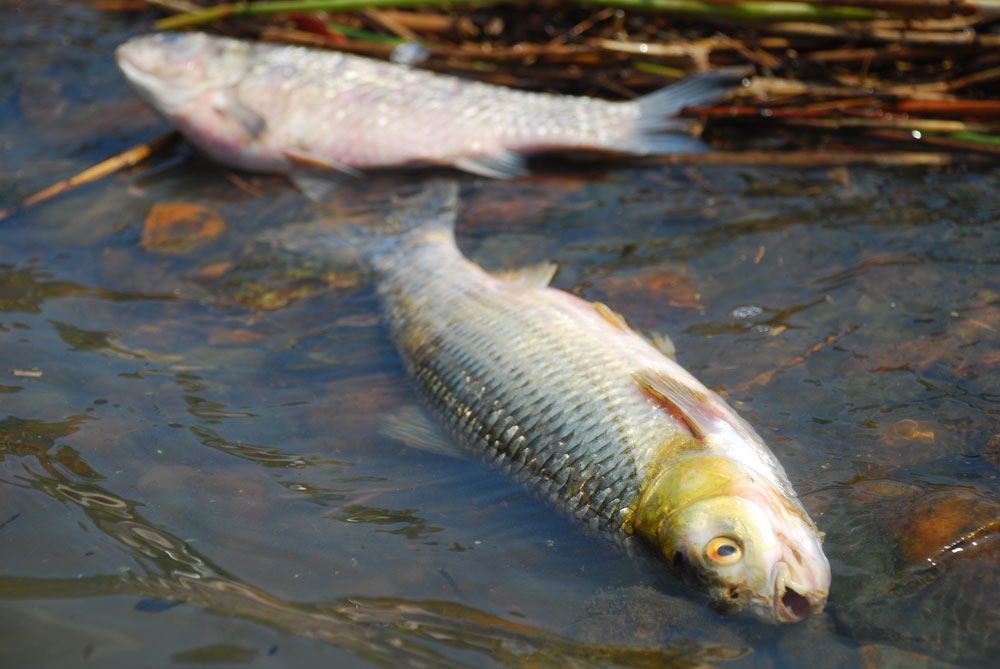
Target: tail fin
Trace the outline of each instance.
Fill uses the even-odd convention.
[[[702,106],[719,101],[731,90],[733,83],[747,74],[745,68],[727,68],[692,76],[635,100],[639,107],[640,115],[623,149],[628,152],[640,155],[657,155],[673,153],[702,152],[706,150],[705,144],[691,134],[695,124],[693,119],[671,118],[687,107]]]
[[[383,189],[373,188],[355,202],[338,202],[336,212],[311,221],[286,226],[262,236],[261,241],[298,254],[330,260],[340,264],[362,265],[369,269],[386,257],[394,255],[397,249],[403,249],[415,235],[425,234],[430,230],[452,231],[458,205],[458,183],[452,180],[439,179],[413,186],[392,190],[387,193]]]

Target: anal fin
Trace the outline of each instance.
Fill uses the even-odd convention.
[[[311,169],[294,170],[287,175],[294,185],[312,202],[322,204],[333,201],[341,187],[349,180],[345,174],[325,172],[320,173]]]
[[[482,176],[499,179],[509,179],[529,175],[522,156],[516,153],[508,151],[504,151],[490,156],[462,157],[449,161],[453,166],[461,170]]]
[[[379,431],[382,435],[401,440],[406,446],[449,457],[466,458],[465,454],[449,435],[432,420],[420,407],[412,405],[406,405],[386,417]]]

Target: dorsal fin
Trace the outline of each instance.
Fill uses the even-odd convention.
[[[650,333],[645,333],[646,338],[651,344],[655,348],[661,353],[672,360],[676,359],[676,348],[671,338],[666,334],[655,332]]]
[[[634,332],[633,328],[629,325],[626,319],[620,314],[601,302],[593,302],[592,305],[599,315],[616,327],[627,332]],[[674,359],[676,355],[676,350],[672,341],[667,335],[659,333],[645,333],[642,337],[661,353],[670,359]]]
[[[544,262],[539,264],[513,269],[493,272],[494,276],[526,285],[544,287],[548,285],[551,281],[558,269],[558,265],[550,262]]]
[[[606,305],[600,302],[593,302],[592,304],[596,312],[610,323],[615,326],[621,329],[629,332],[633,331],[623,316],[616,312]]]
[[[668,376],[662,372],[651,370],[640,370],[633,373],[633,377],[643,391],[663,406],[672,416],[686,427],[697,440],[703,441],[707,433],[711,431],[711,423],[727,418],[716,411],[706,395]]]

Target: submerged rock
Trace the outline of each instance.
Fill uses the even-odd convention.
[[[840,497],[842,507],[827,514],[827,547],[837,576],[831,589],[831,608],[840,629],[859,641],[886,642],[937,661],[978,664],[992,663],[1000,652],[1000,576],[995,566],[1000,562],[1000,501],[969,488],[867,481],[855,484],[852,494]],[[831,516],[844,514],[838,522],[831,522]]]

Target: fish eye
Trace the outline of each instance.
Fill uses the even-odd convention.
[[[721,536],[712,539],[706,545],[705,550],[705,554],[708,560],[713,563],[724,566],[734,564],[742,558],[743,550],[741,544],[736,540],[729,537]]]
[[[179,33],[160,33],[156,35],[159,43],[165,49],[161,56],[171,63],[180,63],[185,62],[199,55],[204,48],[205,42],[198,34]]]
[[[165,33],[161,33],[159,36],[161,43],[166,44],[174,44],[181,41],[185,38],[184,34],[179,32],[169,32]]]

